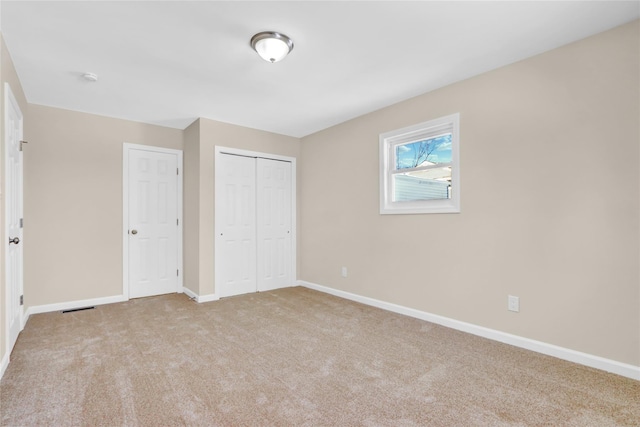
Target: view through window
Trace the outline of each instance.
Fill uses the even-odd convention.
[[[452,134],[448,133],[430,139],[403,144],[395,145],[395,172],[393,176],[393,202],[415,200],[444,199],[451,199],[451,177]]]

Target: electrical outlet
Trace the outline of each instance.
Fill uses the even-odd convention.
[[[347,267],[345,267],[343,266],[341,270],[341,276],[344,278],[346,278],[348,275]]]
[[[515,312],[519,312],[519,297],[509,295],[508,298],[508,310],[511,311]]]

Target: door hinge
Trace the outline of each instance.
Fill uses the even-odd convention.
[[[177,175],[179,175],[179,168],[176,169]]]
[[[19,151],[23,151],[23,144],[27,144],[28,142],[29,141],[20,140],[22,141],[18,141],[20,142]]]
[[[20,228],[23,228],[23,218],[20,218]]]
[[[177,225],[179,225],[179,219],[177,219],[176,222]]]
[[[179,276],[179,268],[177,271],[177,276]]]
[[[20,297],[20,304],[21,306],[24,305],[24,297],[22,294]]]

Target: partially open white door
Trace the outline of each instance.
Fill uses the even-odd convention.
[[[179,165],[181,161],[179,154],[175,150],[157,149],[153,147],[138,147],[125,146],[125,155],[128,161],[127,194],[126,208],[129,212],[125,221],[128,257],[126,261],[128,269],[128,296],[132,298],[179,292],[181,288],[179,267],[181,254],[180,247],[180,217],[179,188],[180,178]]]
[[[5,294],[6,308],[7,342],[6,351],[10,354],[22,328],[23,309],[22,304],[23,280],[23,234],[22,226],[23,204],[23,159],[21,149],[23,133],[23,117],[18,104],[12,93],[9,85],[5,82],[5,212],[6,248],[5,271],[6,275]]]

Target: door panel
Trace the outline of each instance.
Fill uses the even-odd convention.
[[[176,154],[158,152],[135,149],[129,149],[129,294],[131,298],[177,292],[178,288],[178,177],[176,173],[178,165],[178,159]]]
[[[259,158],[257,162],[258,186],[257,224],[258,283],[257,290],[264,291],[292,285],[291,246],[292,207],[291,202],[291,163],[282,161]]]
[[[23,290],[23,231],[21,225],[21,221],[23,210],[23,157],[20,149],[23,129],[23,116],[9,86],[5,84],[6,95],[5,100],[6,117],[5,128],[5,160],[5,177],[6,217],[5,222],[7,251],[5,260],[7,323],[7,352],[10,353],[22,328],[22,316],[23,312],[20,300]],[[8,243],[10,238],[14,243]]]
[[[216,257],[215,273],[217,293],[222,297],[252,292],[256,292],[256,224],[255,217],[256,213],[255,158],[221,154],[221,160],[216,164],[215,181]]]

